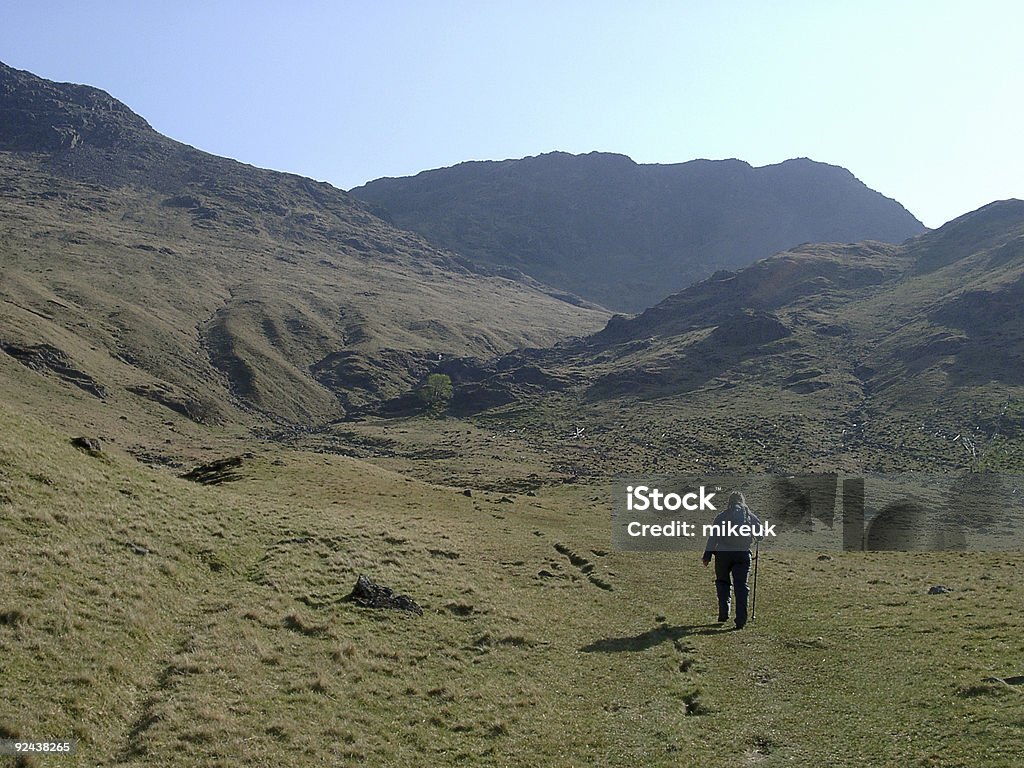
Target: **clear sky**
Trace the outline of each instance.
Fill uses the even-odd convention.
[[[202,149],[264,167],[304,174],[347,189],[381,176],[401,176],[466,160],[520,157],[550,151],[613,151],[646,163],[675,163],[697,158],[739,158],[758,166],[801,156],[846,167],[868,185],[898,200],[930,227],[997,199],[1024,196],[1024,4],[1015,0],[820,0],[793,1],[507,0],[343,0],[315,2],[109,0],[5,2],[0,17],[0,61],[48,78],[97,85],[125,102],[161,132]]]

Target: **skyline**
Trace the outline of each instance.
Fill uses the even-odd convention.
[[[108,91],[172,139],[258,166],[300,174],[348,189],[382,176],[404,176],[469,160],[516,158],[550,152],[616,152],[643,164],[736,158],[761,167],[798,156],[845,167],[870,187],[898,201],[930,228],[998,199],[1024,196],[1024,161],[1015,132],[1021,110],[1012,95],[1024,72],[1024,56],[1014,37],[1024,10],[1009,2],[929,2],[828,4],[828,8],[805,2],[709,4],[699,3],[463,2],[301,3],[284,14],[271,3],[132,3],[119,0],[89,9],[70,2],[45,2],[9,10],[0,37],[0,61],[49,79],[87,84]]]

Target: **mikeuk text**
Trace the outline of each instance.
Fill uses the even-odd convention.
[[[775,536],[775,524],[769,524],[767,520],[760,525],[736,524],[729,522],[717,524],[703,524],[701,535],[705,537],[741,538],[752,537],[758,539]],[[628,535],[634,537],[659,536],[678,537],[691,537],[696,536],[696,524],[684,521],[673,520],[662,524],[642,524],[637,521],[630,522],[627,526]]]

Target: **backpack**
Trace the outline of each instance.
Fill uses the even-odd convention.
[[[741,536],[723,537],[723,541],[727,542],[729,551],[744,551],[749,550],[755,541],[755,537],[751,535],[749,536]],[[746,505],[734,508],[730,507],[727,512],[736,509],[742,510],[742,522],[735,523],[738,525],[744,525],[751,526],[750,511]]]

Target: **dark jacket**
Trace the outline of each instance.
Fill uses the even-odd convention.
[[[755,540],[761,540],[764,535],[728,535],[728,526],[731,522],[735,527],[746,525],[761,530],[762,526],[760,519],[744,505],[733,505],[723,511],[715,518],[713,525],[718,526],[722,532],[717,534],[713,532],[708,538],[703,557],[705,561],[710,560],[713,552],[745,552],[749,550]]]

